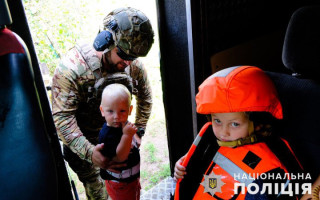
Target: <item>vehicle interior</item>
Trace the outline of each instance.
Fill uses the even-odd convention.
[[[320,124],[320,106],[318,102],[320,98],[319,74],[320,70],[320,29],[318,25],[320,20],[320,2],[313,0],[300,1],[250,0],[194,0],[156,1],[158,12],[158,24],[161,60],[160,65],[167,131],[171,172],[173,172],[175,162],[187,152],[198,132],[207,121],[206,117],[195,113],[195,97],[198,87],[206,77],[217,71],[231,66],[250,65],[259,67],[266,71],[276,85],[284,112],[284,118],[275,129],[276,133],[288,141],[303,167],[305,172],[310,174],[313,182],[320,173],[320,133],[318,125]],[[1,68],[0,79],[0,140],[1,162],[0,179],[3,184],[0,188],[0,199],[20,199],[22,194],[24,199],[74,199],[71,191],[72,187],[68,178],[59,142],[34,48],[22,2],[17,0],[0,0],[0,64]],[[202,144],[195,153],[189,165],[197,169],[198,174],[186,177],[180,188],[194,193],[189,181],[203,174],[205,163],[212,158],[218,146],[208,144],[215,139],[209,129]],[[182,95],[190,101],[181,100]]]

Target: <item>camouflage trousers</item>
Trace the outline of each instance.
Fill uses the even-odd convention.
[[[68,146],[63,145],[64,157],[73,171],[76,173],[79,179],[83,184],[85,189],[86,195],[88,200],[105,200],[109,197],[108,196],[105,185],[105,181],[100,177],[100,168],[93,165],[86,161],[81,159],[67,147]]]

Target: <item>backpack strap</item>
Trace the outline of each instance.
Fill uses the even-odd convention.
[[[101,58],[98,57],[93,47],[85,43],[77,43],[75,46],[75,47],[80,53],[87,64],[92,71],[97,81],[102,78],[102,74],[101,69],[102,65],[101,62]]]

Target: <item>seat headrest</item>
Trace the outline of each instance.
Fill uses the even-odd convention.
[[[287,30],[284,42],[282,57],[283,62],[286,67],[294,72],[302,75],[302,76],[314,78],[320,74],[320,6],[303,7],[295,11],[290,20]]]

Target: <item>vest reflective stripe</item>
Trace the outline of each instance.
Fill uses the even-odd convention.
[[[221,70],[215,73],[208,78],[219,77],[225,77],[229,75],[234,69],[241,67],[242,66],[233,66],[235,67],[230,67],[223,70]]]
[[[208,127],[212,124],[211,122],[207,122],[201,129],[193,143],[190,148],[186,155],[186,156],[183,162],[182,161],[182,166],[186,167],[188,165],[189,161],[193,154],[197,146],[200,142],[204,133],[205,133]],[[178,179],[177,182],[176,186],[174,199],[177,200],[179,200],[179,193],[180,183],[182,179]]]
[[[247,173],[244,171],[230,160],[223,155],[221,153],[217,152],[213,159],[213,161],[228,173],[232,176],[235,174],[240,175],[238,179],[238,176],[234,178],[238,181],[245,184],[246,186],[246,187],[251,183],[253,182],[253,178]],[[246,179],[242,179],[243,175],[245,175],[245,177],[249,177]]]
[[[202,137],[199,135],[198,134],[193,143],[196,147],[198,145]]]
[[[253,178],[255,174],[261,174],[270,171],[274,169],[279,168],[283,169],[286,174],[288,172],[282,164],[265,143],[256,143],[254,144],[241,146],[236,148],[224,147],[220,147],[218,151],[212,160],[215,163],[213,167],[209,166],[205,174],[193,199],[196,200],[227,199],[231,199],[244,200],[246,195],[246,188],[245,190],[245,194],[239,193],[235,195],[234,188],[234,183],[239,182],[245,184],[246,187],[251,186],[248,184],[253,183],[254,179]],[[208,183],[206,183],[206,178],[212,178],[214,177],[218,177],[217,182],[220,182],[220,188],[215,189],[214,191],[210,190],[209,185],[204,185]],[[213,197],[211,192],[214,192],[214,194],[217,198]],[[222,181],[225,184],[221,184]]]
[[[205,133],[208,127],[212,124],[211,122],[207,122],[201,129],[199,133],[191,146],[187,154],[185,159],[182,164],[182,166],[187,166],[189,161],[195,150],[197,146],[200,142],[204,133]],[[180,181],[179,179],[178,181]]]
[[[96,80],[98,80],[103,77],[102,76],[101,70],[102,64],[100,60],[96,54],[95,49],[94,51],[93,46],[91,46],[86,43],[77,43],[75,46],[78,51],[79,51],[83,58],[85,60],[89,67],[92,71],[94,76],[95,76]]]

